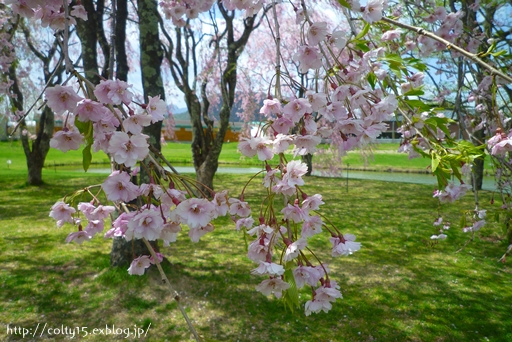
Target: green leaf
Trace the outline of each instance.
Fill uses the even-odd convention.
[[[285,305],[293,312],[295,308],[300,308],[299,295],[298,291],[293,274],[293,269],[294,265],[292,262],[288,262],[285,267],[285,271],[283,275],[284,279],[290,286],[287,290],[283,292],[283,296],[282,299]]]
[[[418,108],[421,110],[426,110],[424,111],[430,110],[430,106],[429,105],[424,103],[423,101],[414,99],[405,99],[405,102],[410,106],[414,108]]]
[[[87,144],[82,151],[83,161],[83,168],[85,172],[87,172],[92,160],[91,146],[93,145]]]
[[[360,41],[356,43],[355,42],[355,46],[360,50],[364,52],[368,52],[370,50],[368,46],[368,42],[366,41]]]
[[[441,161],[441,160],[440,156],[435,153],[433,153],[432,156],[431,164],[432,172],[435,172]]]
[[[338,3],[344,7],[349,8],[347,9],[351,9],[351,5],[345,0],[338,0]]]
[[[505,50],[500,50],[500,51],[493,53],[492,52],[492,56],[497,57],[507,54],[507,51]]]
[[[465,228],[467,224],[466,217],[466,215],[462,215],[461,218],[460,222],[460,226],[461,228]]]
[[[370,24],[366,23],[364,27],[354,39],[354,40],[358,40],[365,36],[369,31],[370,27]]]
[[[415,96],[424,95],[424,91],[421,89],[411,89],[411,90],[403,94],[405,96]]]
[[[92,159],[91,147],[93,143],[93,126],[92,121],[84,122],[79,121],[77,116],[75,119],[75,126],[79,129],[80,133],[84,135],[86,145],[82,151],[83,160],[82,161],[83,169],[87,172],[90,166]]]
[[[372,89],[375,89],[375,86],[377,78],[375,74],[372,72],[370,72],[367,77],[367,79]]]

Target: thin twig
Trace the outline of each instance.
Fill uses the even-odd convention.
[[[381,20],[396,26],[412,31],[430,38],[442,43],[445,44],[447,49],[451,49],[456,51],[472,61],[480,65],[491,73],[491,75],[498,76],[511,83],[512,83],[512,77],[505,74],[499,70],[495,68],[481,59],[475,54],[471,53],[456,45],[422,28],[402,23],[398,21],[385,17],[384,16]]]

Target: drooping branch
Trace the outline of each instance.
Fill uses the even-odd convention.
[[[410,25],[385,17],[381,20],[388,23],[417,33],[418,34],[428,37],[441,43],[446,45],[447,49],[452,49],[456,51],[472,61],[477,64],[481,66],[490,72],[494,76],[498,76],[511,83],[512,83],[512,77],[507,75],[489,64],[485,62],[481,59],[475,54],[471,53],[460,47],[440,37],[429,31],[422,28]]]

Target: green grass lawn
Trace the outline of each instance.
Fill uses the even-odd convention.
[[[255,291],[255,287],[263,278],[249,274],[256,265],[245,257],[245,241],[228,219],[217,219],[215,231],[193,244],[184,233],[172,246],[161,249],[170,262],[165,267],[170,280],[183,297],[183,302],[198,331],[208,340],[231,341],[512,341],[512,269],[509,263],[497,263],[507,246],[498,227],[491,224],[477,234],[475,239],[460,252],[455,253],[469,238],[457,225],[461,212],[473,207],[470,193],[457,203],[438,207],[430,186],[360,180],[349,180],[348,192],[342,179],[310,177],[304,189],[308,194],[323,193],[325,203],[323,210],[343,232],[353,232],[364,247],[350,257],[330,258],[328,236],[314,237],[310,243],[330,266],[332,278],[337,280],[344,297],[335,303],[331,312],[304,317],[303,309],[291,313],[276,299],[266,297]],[[185,322],[154,271],[143,277],[129,276],[126,269],[109,268],[110,241],[98,237],[81,245],[63,243],[73,227],[57,228],[47,213],[54,202],[68,193],[92,183],[102,183],[99,175],[45,170],[46,184],[40,187],[26,187],[21,157],[14,153],[1,153],[1,159],[10,158],[14,161],[8,171],[4,160],[0,166],[0,321],[3,325],[0,340],[21,340],[21,336],[6,335],[6,325],[35,329],[38,323],[52,327],[88,327],[89,331],[106,325],[124,328],[149,328],[148,336],[140,341],[185,341],[190,339]],[[249,175],[216,175],[215,182],[217,190],[226,188],[235,196],[249,179]],[[436,232],[432,224],[439,211],[453,224],[447,241],[432,245],[428,237]],[[246,197],[255,209],[263,195],[255,184],[250,184]],[[501,204],[489,205],[492,193],[482,190],[480,201],[491,217]],[[123,340],[122,336],[98,336],[87,336],[86,341]],[[310,289],[300,292],[303,303],[310,297]],[[50,340],[65,340],[63,335],[50,337],[44,335]]]
[[[370,150],[363,152],[358,150],[349,152],[342,160],[343,166],[358,169],[388,170],[390,169],[403,170],[425,171],[431,161],[421,158],[409,160],[407,155],[396,152],[398,144],[377,144]],[[10,168],[18,170],[26,168],[26,164],[21,145],[17,140],[12,142],[0,142],[0,169],[7,167],[7,160],[11,160]],[[231,165],[250,166],[254,165],[261,166],[262,162],[257,157],[249,158],[242,156],[237,150],[238,142],[224,143],[219,160],[220,165]],[[173,163],[184,164],[192,164],[190,143],[182,142],[169,142],[162,147],[163,154]],[[81,151],[69,151],[65,153],[55,149],[51,149],[46,159],[45,165],[47,169],[54,169],[59,167],[59,165],[81,165],[82,161],[82,156]],[[93,154],[92,162],[98,164],[109,164],[108,156],[102,152]],[[293,158],[291,149],[287,157]]]

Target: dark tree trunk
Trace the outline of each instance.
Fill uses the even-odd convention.
[[[98,34],[97,25],[98,21],[102,22],[102,13],[98,13],[95,8],[93,0],[82,0],[82,4],[87,12],[88,21],[78,20],[76,25],[77,33],[80,39],[84,72],[84,76],[95,85],[99,83],[100,80],[98,72],[97,52],[98,38]],[[92,95],[92,89],[89,89],[90,95]]]
[[[484,175],[484,164],[485,158],[479,158],[474,160],[473,164],[471,182],[473,190],[482,190],[483,179]],[[485,134],[483,129],[473,133],[474,139],[471,141],[476,145],[481,145],[484,140],[485,142]]]
[[[309,176],[311,176],[313,169],[312,163],[313,157],[313,155],[308,153],[308,154],[302,156],[301,158],[302,162],[306,164],[308,168],[308,170],[306,174],[304,175]]]
[[[54,124],[54,114],[52,110],[45,106],[39,121],[39,125],[35,140],[31,143],[24,119],[20,126],[20,137],[26,159],[28,171],[27,180],[27,184],[38,186],[43,184],[42,171],[46,157],[50,147],[49,143],[53,134]],[[14,62],[9,69],[9,77],[13,82],[11,89],[16,96],[15,98],[11,98],[11,102],[14,108],[20,111],[24,111],[24,101],[23,94],[20,90],[16,73],[16,66]],[[45,71],[49,65],[44,64]],[[48,63],[48,60],[42,60],[43,63]]]
[[[163,83],[160,69],[163,57],[163,52],[161,48],[159,39],[157,5],[156,1],[150,0],[137,0],[138,7],[141,61],[142,79],[145,101],[148,102],[148,96],[155,96],[160,95],[165,101]],[[142,240],[137,240],[127,241],[123,238],[114,239],[110,256],[111,266],[127,266],[136,257],[143,255],[149,255],[151,254]],[[124,37],[121,48],[120,36],[116,34],[117,78],[126,77],[128,69],[126,61],[126,53],[124,48]],[[160,141],[161,137],[162,122],[158,122],[149,126],[144,129],[144,133],[149,135],[149,143],[160,151],[161,147]],[[125,26],[127,13],[126,8],[126,0],[118,1],[117,23],[116,32],[123,33],[122,38],[126,29],[121,29],[119,25]],[[141,168],[140,178],[142,183],[149,183],[149,176],[146,172],[146,168]],[[157,241],[150,242],[155,251],[159,250]],[[123,18],[119,13],[125,13]]]

